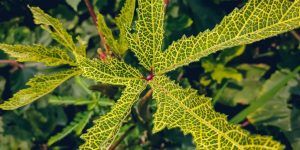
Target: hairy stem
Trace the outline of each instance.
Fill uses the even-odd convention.
[[[93,7],[91,3],[90,4],[90,0],[84,0],[85,3],[87,7],[91,17],[92,17],[93,22],[96,27],[98,31],[99,37],[100,37],[102,46],[105,48],[106,54],[108,54],[109,50],[109,48],[107,44],[104,36],[103,33],[99,32],[98,27],[97,18]]]

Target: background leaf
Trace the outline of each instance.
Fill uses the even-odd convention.
[[[75,11],[77,11],[79,3],[82,1],[80,0],[66,0],[66,3],[70,5],[74,10]]]
[[[91,117],[92,113],[90,112],[83,112],[85,113],[80,113],[76,114],[76,115],[73,121],[60,132],[53,136],[49,138],[48,144],[49,146],[55,143],[63,138],[69,134],[73,131],[76,131],[76,134],[81,133],[83,129],[87,123],[88,121]]]

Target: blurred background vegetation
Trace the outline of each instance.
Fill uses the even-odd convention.
[[[201,94],[211,97],[217,111],[227,114],[231,122],[238,123],[254,134],[268,135],[283,143],[287,149],[300,149],[300,80],[299,73],[300,59],[299,32],[295,30],[281,35],[248,45],[244,45],[211,55],[208,57],[186,67],[178,69],[168,74],[172,78],[184,87],[194,87]],[[114,87],[97,83],[80,77],[76,77],[63,84],[52,93],[29,105],[13,111],[0,111],[0,150],[55,149],[76,149],[83,142],[78,136],[92,125],[92,120],[108,112],[122,91],[122,87]],[[99,37],[83,0],[1,0],[0,5],[0,42],[11,44],[31,44],[40,43],[47,46],[58,44],[50,38],[49,34],[33,23],[33,19],[27,5],[39,7],[48,13],[62,21],[66,28],[74,37],[78,35],[88,43],[88,57],[97,57],[97,50],[100,46]],[[246,1],[234,0],[170,0],[166,16],[165,47],[183,35],[195,35],[207,29],[212,29],[223,17],[234,9],[242,7]],[[165,130],[157,134],[152,134],[152,116],[155,111],[155,102],[150,99],[142,101],[133,108],[131,115],[122,128],[116,143],[110,148],[135,150],[146,149],[195,149],[190,136],[184,135],[178,130]],[[25,83],[35,74],[61,69],[56,67],[46,69],[43,64],[35,63],[18,64],[0,50],[0,83],[1,101],[5,101],[17,91],[26,87]],[[107,23],[115,31],[116,27],[113,19],[119,12],[125,0],[90,0],[95,9],[105,15]],[[137,60],[129,50],[124,59],[132,65],[137,65]]]

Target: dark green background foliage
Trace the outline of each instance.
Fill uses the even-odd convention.
[[[286,145],[286,149],[300,149],[300,76],[295,72],[293,78],[288,78],[292,71],[300,65],[300,55],[299,38],[296,30],[252,44],[233,48],[229,50],[214,54],[196,63],[169,73],[170,77],[177,80],[182,86],[195,88],[202,94],[212,97],[217,111],[227,114],[229,118],[233,118],[232,122],[240,123],[245,128],[254,133],[273,136],[277,140]],[[49,146],[47,144],[51,136],[55,135],[60,132],[73,121],[75,116],[80,112],[90,112],[91,118],[87,119],[87,125],[82,124],[83,132],[92,125],[92,120],[108,112],[112,104],[119,98],[122,87],[113,87],[97,83],[81,78],[75,78],[62,85],[49,95],[32,104],[13,111],[0,111],[0,150],[23,149],[76,149],[82,142],[78,135],[81,131],[80,127],[74,130],[63,139]],[[45,31],[35,25],[27,5],[40,7],[44,11],[61,20],[69,32],[75,36],[80,35],[82,39],[88,42],[88,57],[96,57],[100,43],[96,28],[92,22],[84,2],[80,0],[51,0],[51,2],[42,0],[1,0],[0,5],[0,43],[15,44],[19,43],[26,44],[40,43],[44,45],[57,45]],[[244,4],[239,0],[172,0],[167,8],[166,21],[165,45],[169,45],[173,41],[178,39],[183,35],[195,35],[208,28],[213,28],[222,18],[236,7],[240,7]],[[121,134],[125,135],[118,145],[117,149],[195,149],[190,135],[184,135],[178,130],[165,130],[156,134],[152,134],[152,115],[155,111],[154,102],[150,100],[145,104],[138,104],[132,111],[131,116],[121,130]],[[62,69],[55,67],[46,70],[42,64],[32,63],[26,63],[24,68],[11,72],[12,66],[0,63],[0,85],[1,99],[6,100],[19,90],[26,87],[25,84],[34,74]],[[119,12],[125,0],[92,0],[93,6],[105,16],[107,22],[116,34],[118,34],[113,19]],[[139,66],[137,60],[129,50],[124,59],[134,66]],[[0,60],[11,59],[0,50]],[[261,100],[265,103],[257,103]],[[280,82],[287,79],[286,82]]]

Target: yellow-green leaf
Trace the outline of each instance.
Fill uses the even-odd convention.
[[[6,101],[2,104],[0,104],[0,108],[6,110],[12,110],[21,107],[30,103],[49,93],[65,81],[74,76],[80,74],[80,70],[76,68],[75,68],[64,71],[62,71],[48,75],[38,75],[31,79],[27,84],[30,87],[26,89],[21,90],[15,94],[14,95],[14,96],[7,101]]]
[[[79,49],[76,46],[72,38],[67,32],[64,28],[62,23],[59,20],[52,17],[45,13],[44,11],[37,7],[29,7],[32,13],[34,18],[34,22],[37,24],[40,24],[42,28],[49,32],[54,39],[61,44],[73,52],[74,52],[80,55],[85,56],[85,50]]]
[[[222,114],[215,112],[211,104],[211,100],[203,96],[199,96],[195,90],[189,89],[184,89],[177,85],[165,76],[157,76],[149,83],[153,89],[153,95],[157,102],[157,111],[154,115],[154,132],[158,132],[166,127],[170,129],[173,128],[179,128],[186,134],[191,134],[198,149],[205,149],[203,150],[212,149],[265,149],[276,150],[284,148],[279,142],[274,141],[271,137],[255,135],[250,135],[248,131],[241,129],[240,126],[228,123],[226,116]]]
[[[126,0],[126,2],[122,9],[120,15],[114,20],[116,20],[116,24],[118,27],[120,31],[118,42],[119,43],[118,48],[120,53],[123,54],[125,53],[129,46],[126,37],[126,33],[127,31],[131,26],[134,15],[135,5],[136,0]]]
[[[158,74],[162,74],[181,66],[186,65],[212,53],[222,49],[239,45],[247,44],[280,34],[299,27],[300,25],[300,0],[296,0],[292,1],[288,0],[250,0],[242,9],[236,9],[230,14],[222,20],[223,21],[211,31],[206,31],[194,37],[194,36],[188,38],[184,37],[177,41],[171,44],[163,54],[163,55],[156,57],[155,61],[155,70]]]
[[[136,69],[127,64],[122,61],[116,59],[112,59],[108,58],[104,61],[96,60],[91,60],[87,58],[79,57],[78,62],[79,60],[80,67],[83,71],[83,76],[94,80],[99,82],[116,85],[127,85],[129,81],[134,80],[139,80],[143,77],[141,73]]]
[[[133,105],[137,100],[138,99],[141,92],[145,89],[146,85],[144,81],[140,80],[134,80],[130,82],[129,82],[127,86],[123,92],[121,97],[115,105],[113,106],[111,111],[107,114],[101,117],[94,122],[95,123],[93,127],[87,130],[89,131],[81,136],[81,138],[85,140],[85,142],[80,148],[80,149],[85,150],[90,150],[94,149],[101,150],[108,149],[118,135],[118,133],[123,123],[127,117]]]
[[[18,61],[23,62],[27,61],[40,62],[44,63],[49,66],[54,66],[64,64],[75,65],[75,63],[69,56],[66,51],[57,47],[47,48],[41,45],[35,45],[31,46],[27,45],[14,45],[0,44],[0,49],[2,50],[11,56],[16,58],[17,60]]]
[[[118,44],[114,37],[112,32],[110,28],[107,25],[105,21],[105,19],[103,15],[97,12],[97,26],[98,32],[102,33],[104,36],[104,38],[105,42],[103,43],[107,43],[110,49],[111,50],[116,53],[119,54],[120,54],[118,47]]]
[[[138,13],[138,19],[136,23],[136,33],[130,34],[129,32],[127,35],[129,43],[129,46],[136,55],[140,62],[146,69],[151,70],[154,66],[155,57],[161,53],[164,31],[164,7],[163,0],[138,0],[138,5],[139,7],[137,11]]]
[[[120,15],[116,18],[116,24],[118,27],[120,31],[119,36],[117,41],[113,35],[112,31],[107,25],[105,21],[105,19],[103,15],[99,13],[97,13],[97,17],[98,31],[99,32],[103,34],[105,39],[104,39],[106,44],[107,43],[110,49],[111,50],[117,54],[119,55],[123,55],[126,51],[128,48],[128,43],[126,37],[126,33],[129,28],[130,27],[134,16],[135,4],[135,0],[127,0],[121,11]]]

